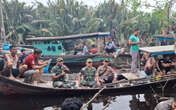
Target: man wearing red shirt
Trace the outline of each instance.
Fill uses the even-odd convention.
[[[98,50],[95,45],[92,45],[92,49],[90,49],[90,53],[95,54],[97,54]]]
[[[43,71],[44,67],[45,67],[49,64],[48,60],[47,62],[40,62],[39,59],[41,57],[42,51],[39,49],[34,49],[34,53],[31,54],[25,58],[23,62],[23,66],[27,66],[27,71],[24,72],[24,76],[32,75],[32,84],[34,84],[34,80],[38,73],[40,75],[39,82],[45,82],[42,78]]]

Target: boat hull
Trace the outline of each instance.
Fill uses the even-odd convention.
[[[11,95],[9,96],[18,95],[53,95],[63,97],[69,97],[76,96],[80,97],[80,96],[84,97],[88,96],[92,96],[98,92],[101,88],[91,88],[81,89],[63,88],[51,88],[34,86],[16,81],[11,80],[5,77],[0,76],[0,93],[4,95]],[[176,78],[171,78],[173,79],[158,81],[150,83],[133,85],[134,86],[120,87],[114,88],[108,87],[104,89],[101,93],[101,95],[105,96],[109,96],[128,95],[135,94],[154,93],[166,93],[164,92],[171,93],[175,93],[176,91],[175,85],[176,83]],[[163,88],[164,86],[164,90]]]

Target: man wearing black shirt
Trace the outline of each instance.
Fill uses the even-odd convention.
[[[171,74],[174,73],[175,63],[171,61],[173,60],[171,60],[169,55],[163,55],[164,59],[160,59],[158,63],[160,70],[165,74],[166,74],[170,71]]]

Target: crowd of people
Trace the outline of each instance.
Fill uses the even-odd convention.
[[[6,54],[5,57],[6,62],[4,68],[1,72],[2,75],[10,78],[11,79],[23,77],[25,77],[25,82],[29,82],[33,85],[37,76],[39,76],[38,81],[38,82],[42,83],[45,82],[42,78],[44,69],[49,63],[49,61],[42,61],[38,59],[42,56],[42,51],[39,49],[34,49],[33,53],[29,55],[28,56],[23,48],[21,51],[21,55],[17,54],[17,49],[15,45],[11,45],[10,48],[10,54]],[[78,86],[84,86],[91,87],[100,86],[104,83],[108,83],[117,82],[117,81],[119,77],[114,69],[108,65],[110,61],[107,58],[103,61],[101,66],[97,68],[93,67],[93,63],[92,59],[87,59],[86,63],[84,68],[81,69],[78,78]],[[163,75],[167,74],[168,72],[173,73],[176,65],[175,60],[175,56],[170,57],[169,55],[164,55],[163,58],[158,59],[157,57],[152,56],[145,52],[141,60],[141,61],[144,66],[144,70],[147,75],[152,75],[153,73],[155,74],[154,70],[156,70],[158,74],[162,76]],[[136,29],[133,34],[129,37],[129,42],[128,42],[131,47],[130,49],[130,53],[132,57],[131,72],[134,73],[138,73],[137,64],[138,66],[137,61],[139,53],[139,46],[145,42],[140,41],[139,35],[140,31],[139,29]],[[62,63],[64,63],[63,58],[59,57],[56,64],[51,70],[51,72],[56,74],[52,76],[53,82],[53,86],[56,87],[61,87],[67,82],[65,79],[66,74],[70,71],[68,67],[67,66]],[[107,54],[112,54],[114,53],[116,48],[117,48],[112,38],[109,38],[107,42],[106,41],[105,46],[104,48]],[[83,48],[83,52],[86,56],[90,51],[87,46],[88,46],[88,42],[85,42]],[[151,46],[155,46],[155,42],[153,39],[151,45]],[[97,51],[94,47],[93,49],[95,50],[91,50],[91,51],[96,53]]]
[[[43,71],[45,67],[49,64],[49,61],[42,61],[38,59],[42,56],[42,51],[39,49],[34,49],[33,53],[27,55],[24,49],[20,50],[22,54],[20,56],[17,52],[17,48],[15,45],[11,45],[10,48],[10,53],[5,55],[5,66],[3,70],[1,71],[1,75],[8,77],[12,80],[16,78],[19,79],[24,76],[24,82],[33,84],[34,86],[34,80],[35,82],[36,78],[39,83],[44,83],[47,82],[43,80]],[[83,87],[96,87],[100,86],[104,83],[108,83],[117,82],[118,78],[119,78],[116,72],[113,68],[108,65],[110,61],[106,58],[102,63],[104,64],[97,68],[93,67],[93,60],[89,58],[86,62],[86,66],[82,68],[78,76],[78,86]],[[57,60],[56,65],[51,69],[51,73],[54,73],[53,77],[52,75],[53,85],[55,87],[64,87],[66,83],[68,83],[65,78],[66,74],[70,71],[68,67],[64,65],[64,61],[62,57],[58,57]],[[40,77],[37,79],[38,75]]]
[[[34,49],[33,53],[27,55],[24,49],[21,50],[21,55],[17,54],[17,48],[15,45],[11,45],[10,48],[10,53],[5,55],[5,65],[3,69],[1,71],[1,75],[5,76],[12,80],[18,78],[24,77],[24,82],[34,85],[34,80],[35,82],[36,78],[39,83],[43,83],[47,82],[43,79],[43,71],[45,67],[49,64],[49,61],[43,61],[39,60],[43,52],[39,49]],[[76,84],[80,87],[99,87],[104,84],[107,83],[116,83],[118,80],[125,79],[123,76],[117,74],[115,69],[110,66],[109,65],[110,61],[107,59],[103,60],[102,65],[97,68],[93,67],[93,60],[89,58],[86,62],[84,67],[80,70],[77,80],[78,84]],[[144,70],[147,75],[157,74],[161,76],[168,74],[174,74],[175,69],[176,65],[176,59],[175,55],[165,55],[164,54],[162,58],[158,58],[161,56],[154,57],[156,56],[152,56],[148,53],[144,53],[142,57],[141,61],[144,66]],[[53,68],[52,66],[51,72],[55,74],[51,76],[53,81],[53,87],[57,87],[59,88],[63,87],[67,87],[68,83],[69,82],[65,79],[67,73],[68,74],[70,70],[69,69],[65,64],[64,66],[64,62],[63,58],[59,57],[58,56],[56,64]],[[132,58],[131,71],[133,73],[138,73],[137,62],[138,57],[139,53],[139,46],[145,43],[141,41],[140,40],[139,35],[140,31],[141,30],[137,29],[133,32],[135,33],[129,37],[129,41],[128,42],[131,47],[130,48],[130,54]],[[106,43],[104,48],[107,54],[112,54],[115,52],[116,46],[110,37]],[[83,53],[84,55],[89,54],[89,52],[97,53],[98,50],[97,50],[94,45],[94,50],[89,50],[87,46],[88,44],[89,43],[84,43],[83,49]],[[68,109],[64,109],[64,107],[68,107],[66,102],[64,103],[63,103],[63,110],[67,110]],[[155,40],[152,40],[152,42],[149,46],[155,46]],[[175,102],[170,104],[175,107]],[[160,106],[159,104],[155,109],[157,110]],[[80,102],[79,109],[82,105]]]
[[[40,75],[39,82],[45,82],[42,78],[44,66],[45,68],[49,63],[48,61],[44,62],[40,61],[39,59],[42,53],[42,51],[38,49],[34,49],[34,52],[32,54],[28,55],[26,55],[26,53],[24,49],[21,50],[22,55],[19,55],[17,52],[17,47],[15,45],[11,45],[10,48],[10,52],[9,54],[5,54],[5,65],[3,69],[1,71],[1,75],[8,77],[13,80],[13,79],[22,77],[23,76],[31,76],[31,82],[33,85],[35,77],[38,73],[39,77]]]
[[[152,56],[148,53],[144,53],[141,59],[141,63],[143,67],[144,65],[144,70],[147,75],[158,75],[162,76],[168,74],[170,72],[172,74],[173,74],[176,66],[175,57],[174,53],[173,55],[168,55]],[[139,56],[139,46],[142,44],[144,44],[144,42],[140,41],[139,35],[140,31],[141,30],[137,29],[133,32],[135,33],[129,37],[129,43],[131,47],[130,49],[130,53],[132,57],[131,70],[132,73],[138,73],[138,68],[137,70],[138,63],[137,65],[137,60]],[[155,46],[156,44],[156,43],[155,39],[152,39],[152,43],[151,41],[150,46]]]
[[[119,53],[118,53],[116,49],[117,49],[117,47],[115,43],[116,42],[114,42],[112,37],[111,37],[107,39],[107,42],[105,42],[105,47],[104,45],[103,51],[107,56],[111,55],[117,57]],[[84,42],[83,45],[82,54],[84,55],[97,54],[98,52],[98,47],[97,49],[95,45],[93,45],[90,47],[89,48],[89,43],[88,42]]]
[[[144,69],[145,73],[148,75],[152,75],[154,74],[162,76],[168,74],[174,74],[175,69],[176,65],[175,59],[175,55],[165,55],[161,56],[154,56],[156,57],[152,56],[149,56],[145,64]]]
[[[112,67],[108,66],[110,60],[106,59],[102,62],[104,64],[97,68],[93,67],[93,63],[92,59],[88,58],[86,62],[86,66],[82,68],[80,72],[79,73],[77,80],[79,88],[80,87],[100,87],[102,84],[107,83],[112,83],[118,82],[116,81],[122,79],[125,77],[121,77],[123,76],[117,74],[116,72]],[[69,83],[65,78],[66,74],[68,74],[69,70],[69,68],[65,65],[62,63],[64,62],[62,58],[60,56],[57,60],[57,65],[52,68],[51,72],[55,73],[55,75],[53,77],[53,86],[56,87],[69,87]]]

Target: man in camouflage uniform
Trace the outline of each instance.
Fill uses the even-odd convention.
[[[83,68],[81,70],[78,77],[78,86],[93,87],[97,86],[96,85],[95,76],[96,78],[95,74],[96,76],[96,67],[95,69],[92,65],[93,62],[92,59],[87,59],[86,64],[87,65]],[[97,82],[98,87],[99,85],[101,84]]]
[[[58,59],[57,57],[57,63],[56,64],[51,70],[52,73],[54,73],[56,74],[52,76],[53,82],[53,86],[56,87],[64,87],[65,82],[66,83],[65,79],[65,75],[68,71],[69,73],[69,68],[63,64],[63,60],[60,56]]]

